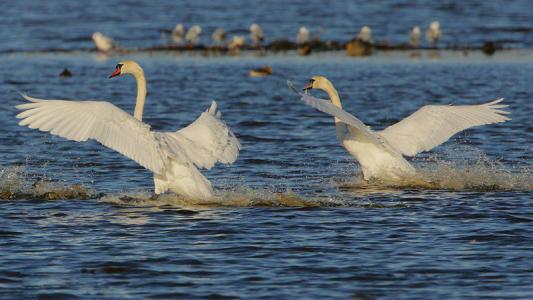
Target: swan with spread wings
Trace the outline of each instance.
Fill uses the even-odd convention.
[[[209,199],[213,197],[213,191],[210,181],[199,172],[198,168],[210,169],[218,162],[227,164],[234,163],[242,146],[235,136],[222,120],[215,101],[213,101],[210,108],[201,114],[197,120],[183,129],[173,132],[156,132],[151,130],[149,125],[142,122],[143,111],[146,98],[146,82],[143,69],[133,61],[123,61],[118,64],[110,77],[128,74],[133,75],[137,82],[137,98],[133,116],[109,102],[99,101],[44,100],[22,95],[29,102],[15,106],[21,111],[17,116],[20,120],[19,125],[46,132],[71,140],[80,142],[92,139],[128,157],[154,173],[155,194],[160,194],[169,190],[186,197],[196,199]]]
[[[342,105],[338,94],[332,83],[327,78],[320,76],[314,76],[303,90],[319,89],[325,91],[331,100],[318,99],[306,93],[300,93],[288,82],[290,88],[301,96],[301,100],[306,104],[334,117],[337,135],[342,145],[360,164],[364,179],[398,180],[416,173],[415,169],[403,156],[413,156],[421,152],[433,149],[446,141],[455,134],[468,128],[483,125],[504,122],[511,119],[505,115],[510,113],[502,109],[508,106],[500,103],[504,100],[500,99],[480,105],[462,105],[458,106],[446,105],[428,105],[421,108],[405,119],[381,131],[374,131],[354,116],[342,109]]]

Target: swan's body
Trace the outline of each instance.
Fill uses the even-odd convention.
[[[425,106],[398,123],[378,132],[371,129],[354,116],[343,110],[338,94],[331,82],[324,77],[316,76],[305,89],[317,88],[327,92],[331,100],[318,99],[307,94],[300,94],[305,103],[335,117],[336,132],[341,143],[348,152],[360,163],[364,179],[398,180],[415,173],[415,169],[403,156],[413,156],[420,152],[428,151],[441,144],[457,133],[471,127],[502,122],[511,120],[504,115],[510,113],[501,109],[508,106],[499,104],[503,99],[479,105],[448,106],[442,105],[431,105]]]
[[[213,191],[210,183],[196,168],[210,169],[216,162],[231,163],[235,161],[241,147],[235,136],[220,118],[215,101],[195,122],[184,128],[175,132],[156,132],[150,130],[150,126],[142,122],[143,111],[146,94],[146,83],[143,70],[133,61],[120,62],[111,77],[124,74],[132,74],[137,80],[137,100],[133,117],[110,102],[96,101],[41,100],[23,95],[25,99],[31,102],[16,106],[23,111],[16,116],[21,119],[19,125],[47,132],[71,140],[80,142],[92,139],[132,159],[154,173],[155,193],[159,194],[169,190],[192,199],[208,199],[212,197]]]
[[[420,43],[421,34],[421,30],[419,26],[414,26],[411,31],[410,34],[410,45],[413,47],[418,47]]]
[[[430,25],[430,26],[426,32],[426,38],[430,46],[435,46],[438,42],[442,34],[440,30],[440,23],[437,21],[433,21]]]
[[[373,43],[372,36],[372,32],[371,28],[367,26],[363,26],[358,34],[357,39],[358,39],[366,43]]]
[[[250,26],[250,37],[253,43],[256,45],[260,43],[264,40],[264,33],[262,29],[258,24],[255,23]]]
[[[183,24],[177,24],[173,30],[172,33],[172,38],[173,42],[179,45],[182,44],[184,37],[185,32],[185,28]]]
[[[92,36],[93,42],[94,42],[97,49],[102,52],[108,52],[110,51],[114,48],[114,44],[112,39],[103,35],[103,34],[99,32],[95,32]]]
[[[305,27],[303,26],[299,28],[299,29],[296,40],[297,44],[304,44],[309,42],[310,40],[310,31]]]

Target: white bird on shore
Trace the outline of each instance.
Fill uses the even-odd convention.
[[[440,23],[437,21],[433,21],[430,25],[430,26],[426,32],[426,38],[430,46],[436,46],[442,34],[441,35],[440,27]]]
[[[235,35],[237,36],[233,36],[231,41],[229,44],[228,48],[231,50],[235,50],[240,48],[244,46],[245,44],[245,37],[241,35]]]
[[[256,45],[260,43],[264,40],[264,34],[262,29],[258,24],[254,23],[250,26],[250,35],[252,42]]]
[[[94,42],[97,49],[102,52],[106,53],[110,51],[114,48],[114,44],[112,39],[103,35],[103,34],[99,32],[95,32],[94,34],[93,32],[92,38]]]
[[[421,152],[430,150],[440,145],[457,133],[471,127],[489,124],[504,122],[511,119],[506,116],[509,112],[502,109],[508,106],[500,103],[502,99],[479,105],[463,105],[459,106],[445,105],[428,105],[421,108],[405,119],[381,131],[375,131],[349,113],[343,110],[339,96],[333,85],[327,78],[320,76],[314,76],[304,90],[317,89],[325,91],[331,99],[325,100],[316,98],[307,94],[297,92],[289,81],[289,87],[300,95],[303,102],[325,113],[334,116],[337,136],[344,147],[359,163],[365,180],[375,179],[386,180],[400,180],[405,177],[415,174],[415,169],[403,156],[413,156]]]
[[[357,37],[360,40],[367,43],[373,43],[372,36],[372,32],[371,28],[367,26],[363,26],[360,30],[360,31]]]
[[[411,31],[410,34],[410,45],[413,47],[419,47],[420,43],[421,34],[421,30],[419,26],[414,26]]]
[[[173,42],[179,45],[180,44],[182,44],[183,40],[184,40],[185,28],[183,24],[177,24],[173,30],[172,33],[172,38]]]
[[[310,31],[304,26],[303,26],[299,28],[299,29],[296,40],[297,44],[302,44],[306,43],[310,41]]]
[[[200,26],[196,25],[194,26],[192,26],[187,32],[185,38],[188,44],[191,45],[195,45],[198,43],[200,34],[201,34],[202,30],[202,29]]]
[[[226,34],[223,28],[217,28],[212,34],[212,39],[215,43],[219,44],[223,43],[226,37]]]
[[[142,68],[134,61],[123,61],[118,64],[110,77],[127,74],[133,75],[137,83],[137,98],[133,116],[109,102],[99,101],[44,100],[22,95],[29,103],[17,105],[17,109],[22,110],[17,116],[20,120],[19,125],[46,132],[74,141],[80,142],[92,139],[130,158],[154,173],[155,194],[161,194],[168,190],[192,199],[207,200],[213,198],[213,191],[210,181],[199,172],[198,168],[210,169],[218,162],[227,164],[235,162],[241,147],[237,139],[222,120],[215,101],[213,101],[210,108],[201,114],[197,120],[181,130],[169,132],[160,132],[152,131],[149,125],[142,122],[143,111],[146,97],[146,82]]]

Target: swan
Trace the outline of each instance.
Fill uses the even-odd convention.
[[[410,36],[410,44],[411,46],[416,48],[419,47],[420,40],[421,36],[421,31],[419,26],[415,26],[411,29]]]
[[[185,39],[189,45],[195,45],[198,43],[199,37],[202,31],[202,29],[200,26],[196,25],[194,26],[193,26],[188,30],[186,34]]]
[[[373,43],[372,36],[372,32],[371,28],[367,26],[363,26],[358,34],[357,39],[367,43]]]
[[[442,34],[441,35],[440,27],[440,23],[437,21],[433,21],[430,25],[430,26],[426,32],[426,38],[430,46],[436,46]]]
[[[114,45],[113,40],[109,37],[105,36],[101,33],[100,32],[97,32],[93,33],[92,38],[94,42],[97,49],[102,52],[107,52],[111,51],[114,47]]]
[[[177,44],[180,45],[183,41],[185,32],[185,28],[183,24],[177,24],[173,30],[172,33],[172,39],[176,45]]]
[[[264,34],[262,29],[258,24],[254,23],[250,26],[250,35],[252,42],[256,45],[260,43],[264,40]]]
[[[210,108],[201,114],[196,121],[184,128],[174,132],[161,132],[151,131],[149,125],[142,122],[146,93],[146,82],[143,70],[135,61],[121,61],[109,78],[121,75],[130,74],[135,77],[137,84],[137,98],[133,116],[109,102],[99,101],[44,100],[22,95],[29,102],[15,106],[22,111],[16,117],[20,119],[19,125],[46,132],[71,140],[79,142],[93,139],[133,160],[154,173],[155,194],[160,194],[169,190],[192,199],[210,199],[214,196],[211,183],[199,172],[198,168],[211,169],[216,162],[229,164],[235,161],[241,148],[239,141],[222,120],[215,101],[213,101]]]
[[[310,38],[310,31],[304,26],[303,26],[299,28],[299,29],[296,40],[296,43],[301,45],[306,43],[309,42]]]
[[[504,99],[499,99],[485,104],[453,106],[449,105],[428,105],[421,108],[405,119],[381,131],[374,131],[354,116],[343,110],[339,96],[333,85],[327,78],[320,76],[314,76],[304,88],[305,94],[297,92],[292,83],[288,82],[290,88],[301,96],[302,102],[334,117],[337,135],[342,145],[359,163],[365,180],[375,179],[396,181],[415,174],[415,168],[402,156],[413,156],[421,152],[430,150],[445,142],[455,134],[470,127],[503,122],[511,119],[506,116],[508,111],[500,110],[508,106],[499,103]],[[318,89],[326,92],[330,99],[329,101],[316,98],[306,93],[311,89]]]

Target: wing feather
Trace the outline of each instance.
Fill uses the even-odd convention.
[[[166,166],[166,158],[148,125],[137,120],[119,108],[108,102],[98,101],[82,101],[48,100],[33,98],[26,95],[21,95],[31,103],[18,104],[16,109],[23,110],[17,116],[20,120],[19,125],[46,132],[74,141],[85,141],[89,139],[93,139],[110,148],[132,159],[144,167],[156,173],[162,173]]]
[[[299,95],[304,103],[313,107],[320,111],[335,117],[345,124],[349,125],[352,132],[363,135],[366,139],[374,144],[379,145],[390,152],[397,154],[397,152],[385,141],[378,135],[361,121],[359,119],[335,105],[330,101],[316,98],[308,94],[301,93],[296,90],[291,82],[287,81],[289,88],[294,92]]]
[[[242,147],[237,138],[221,118],[220,111],[217,110],[217,105],[214,100],[209,109],[201,114],[196,121],[184,128],[175,132],[166,132],[166,138],[171,138],[165,142],[169,147],[171,152],[185,156],[197,166],[208,169],[212,168],[216,162],[227,164],[233,163],[237,159],[239,152]]]
[[[482,125],[504,122],[511,119],[505,115],[511,113],[502,109],[509,106],[501,104],[503,98],[494,101],[479,105],[463,105],[459,106],[433,105],[428,105],[421,108],[410,116],[378,133],[385,139],[395,148],[405,155],[412,156],[420,152],[427,151],[443,143],[457,133],[469,128]]]

